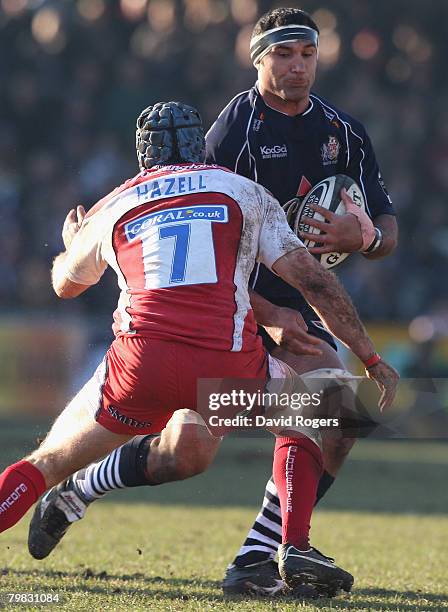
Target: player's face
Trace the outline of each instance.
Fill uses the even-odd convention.
[[[275,97],[283,106],[288,103],[292,110],[299,106],[306,105],[304,109],[299,108],[298,112],[303,112],[308,104],[310,90],[314,82],[317,64],[317,49],[313,44],[305,42],[293,42],[276,46],[262,59],[258,68],[258,80],[261,93],[269,104],[275,103]],[[281,109],[288,113],[288,109]]]

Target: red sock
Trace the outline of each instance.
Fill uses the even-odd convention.
[[[273,476],[280,500],[282,520],[282,542],[291,544],[301,550],[307,550],[309,546],[310,519],[316,499],[317,488],[323,469],[322,454],[318,446],[308,438],[279,437],[276,441],[273,466]]]
[[[27,461],[22,460],[6,468],[0,476],[0,533],[16,524],[24,515],[27,511],[37,500],[47,488],[43,475],[36,467]]]

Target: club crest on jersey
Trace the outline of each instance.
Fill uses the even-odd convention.
[[[329,135],[328,143],[324,143],[321,148],[321,152],[322,160],[324,166],[332,164],[337,164],[338,160],[340,148],[340,144],[338,140],[335,136]]]

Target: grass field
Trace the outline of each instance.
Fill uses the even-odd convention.
[[[447,485],[448,445],[437,443],[359,442],[338,481],[316,512],[312,528],[313,543],[355,575],[355,586],[352,595],[304,603],[285,598],[274,600],[223,600],[219,583],[226,566],[239,546],[253,518],[269,471],[272,441],[261,438],[239,438],[226,441],[214,466],[208,473],[182,483],[117,493],[91,507],[86,520],[73,528],[52,556],[38,563],[27,554],[26,541],[29,515],[18,525],[0,537],[0,564],[2,604],[5,609],[18,609],[6,602],[5,593],[58,593],[63,610],[162,610],[166,611],[263,610],[448,610],[448,489]],[[10,435],[3,440],[1,462],[3,466],[27,446],[32,437],[9,427]],[[33,610],[42,608],[22,603],[20,609]]]

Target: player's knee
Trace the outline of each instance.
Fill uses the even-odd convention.
[[[217,449],[218,441],[209,441],[201,436],[193,435],[191,436],[184,436],[179,442],[176,447],[175,456],[176,471],[179,479],[186,479],[204,472],[211,464],[215,456]]]
[[[205,461],[201,461],[196,457],[192,457],[186,458],[186,456],[177,458],[176,463],[176,475],[178,480],[190,478],[203,472],[206,470],[209,464]]]
[[[187,425],[190,426],[194,426],[197,428],[205,428],[206,424],[200,414],[193,410],[189,409],[177,409],[173,414],[171,418],[168,423],[168,426],[178,428],[181,432],[185,431],[182,428]]]
[[[337,474],[339,470],[342,466],[350,452],[356,440],[355,438],[347,438],[333,439],[324,439],[324,446],[323,450],[324,464],[326,471],[333,475]]]
[[[159,438],[152,443],[148,459],[147,471],[154,483],[159,483],[189,478],[205,471],[213,460],[221,440],[212,436],[208,431],[201,416],[193,411],[184,409],[176,411]]]
[[[187,479],[199,474],[206,470],[210,464],[212,459],[208,453],[204,453],[200,451],[196,452],[190,448],[186,449],[182,446],[166,452],[163,449],[159,452],[154,449],[150,456],[147,468],[147,473],[152,484],[159,484]],[[156,448],[158,444],[153,444]]]

